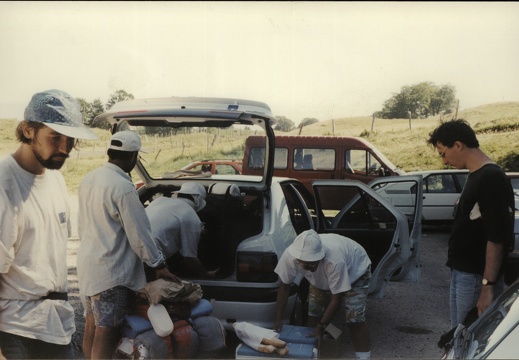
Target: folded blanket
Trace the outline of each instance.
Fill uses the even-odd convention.
[[[181,284],[163,279],[157,279],[157,280],[147,283],[145,287],[141,292],[145,295],[151,304],[157,304],[164,300],[175,302],[183,302],[194,303],[202,298],[202,290],[200,285],[189,281],[182,281]]]

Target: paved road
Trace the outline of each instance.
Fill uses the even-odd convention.
[[[445,265],[447,251],[448,231],[435,229],[425,229],[423,233],[421,253],[422,269],[420,282],[416,283],[389,283],[384,299],[370,300],[368,306],[368,319],[370,326],[372,338],[372,358],[421,358],[438,359],[441,355],[441,350],[436,346],[440,336],[450,328],[448,303],[449,273],[448,269]],[[352,356],[351,344],[346,344],[345,356]]]

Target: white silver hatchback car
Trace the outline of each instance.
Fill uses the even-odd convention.
[[[395,180],[405,188],[417,188],[403,212],[392,205],[390,198],[384,197],[365,184],[357,181],[321,181],[314,183],[314,195],[300,182],[294,179],[272,177],[275,139],[273,128],[277,121],[266,103],[238,99],[169,97],[154,99],[131,100],[117,103],[107,112],[98,116],[95,121],[108,121],[112,133],[129,129],[141,135],[144,150],[133,175],[139,177],[143,184],[137,191],[145,207],[159,196],[173,196],[184,182],[195,181],[203,185],[207,192],[206,205],[199,215],[205,225],[198,247],[198,257],[207,270],[221,268],[216,279],[200,279],[190,274],[180,265],[170,269],[179,276],[201,284],[204,297],[213,303],[213,316],[217,316],[226,329],[231,329],[234,322],[243,321],[270,328],[274,325],[275,305],[279,279],[274,269],[281,255],[299,233],[312,228],[320,232],[340,233],[357,241],[367,250],[373,264],[370,291],[371,297],[382,297],[389,280],[418,281],[420,271],[419,242],[421,237],[422,181],[420,175],[377,178],[377,186],[383,188]],[[243,159],[245,139],[253,134],[265,136],[264,171],[259,175],[221,174],[186,172],[181,168],[197,159]],[[300,299],[305,297],[304,287],[293,284],[284,320],[294,322],[303,316],[295,311]]]
[[[476,321],[466,327],[461,325],[456,329],[452,341],[448,342],[445,348],[446,352],[444,359],[519,359],[519,280],[507,288]]]
[[[446,170],[432,170],[408,172],[407,175],[419,175],[423,177],[423,200],[422,219],[424,223],[429,223],[452,222],[454,219],[454,205],[460,196],[469,174],[468,170],[444,169]]]

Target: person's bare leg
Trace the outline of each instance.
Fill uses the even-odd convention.
[[[317,317],[313,316],[308,316],[307,322],[307,326],[309,327],[313,327],[317,326],[318,322],[318,321]]]
[[[97,326],[95,330],[95,335],[92,348],[91,357],[93,359],[111,359],[116,349],[119,340],[121,335],[119,328],[111,327],[101,327]]]
[[[348,325],[355,352],[370,352],[370,333],[369,328],[365,322],[360,322],[358,323],[349,323]]]
[[[92,349],[95,333],[95,325],[94,318],[92,314],[87,314],[86,319],[84,331],[82,344],[84,357],[86,359],[91,359],[91,355]]]

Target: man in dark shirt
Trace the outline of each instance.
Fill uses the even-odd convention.
[[[443,123],[430,133],[427,143],[436,148],[445,165],[453,166],[459,169],[469,169],[469,176],[459,201],[449,242],[447,266],[451,268],[450,300],[451,326],[454,327],[463,322],[470,309],[477,307],[479,316],[504,289],[504,260],[508,253],[513,237],[514,215],[514,196],[510,182],[501,168],[479,148],[479,143],[474,131],[465,120],[459,119]]]

